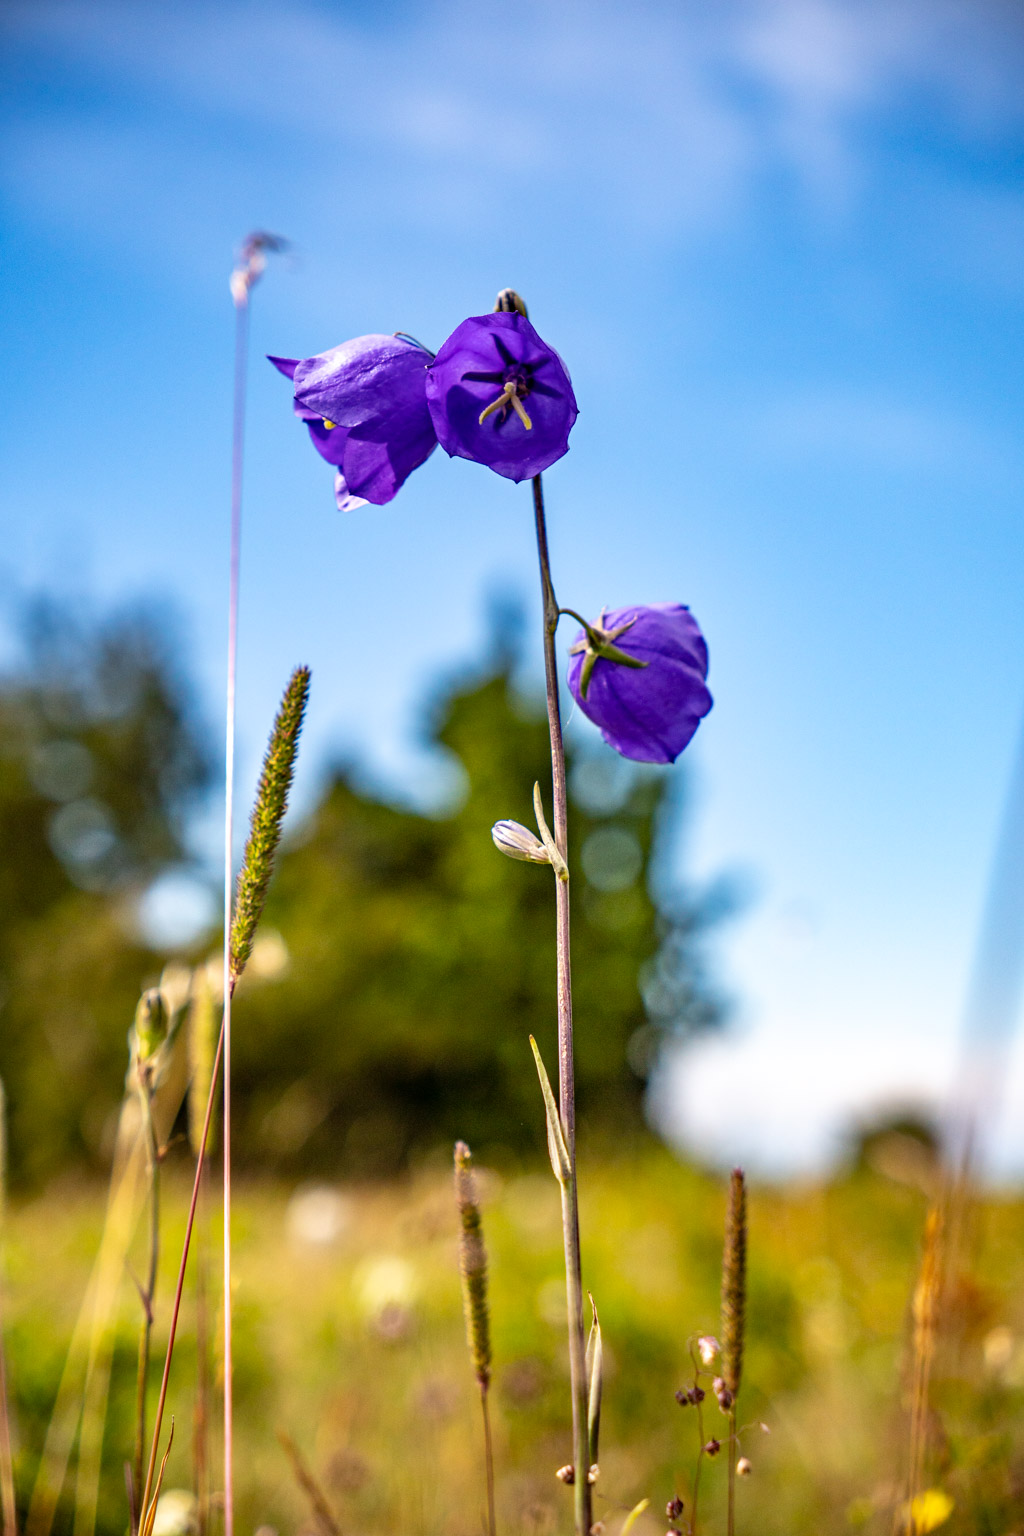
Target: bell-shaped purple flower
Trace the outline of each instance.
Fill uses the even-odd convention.
[[[583,712],[599,727],[605,740],[624,757],[643,762],[666,763],[673,762],[691,740],[700,721],[713,706],[705,681],[708,668],[708,650],[698,625],[687,607],[676,602],[632,607],[602,613],[600,621],[580,631],[570,649],[569,688]]]
[[[438,442],[426,403],[426,368],[432,354],[406,336],[368,335],[354,339],[304,361],[272,357],[268,360],[295,383],[294,412],[305,421],[316,450],[339,471],[334,484],[339,507],[345,511],[368,502],[381,505],[391,501],[410,473],[426,460]]]
[[[558,354],[541,339],[527,318],[518,312],[497,312],[464,320],[444,343],[427,370],[427,399],[438,440],[447,453],[482,463],[501,475],[518,482],[541,473],[567,452],[569,435],[578,411],[568,372]]]

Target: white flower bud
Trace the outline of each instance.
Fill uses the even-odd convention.
[[[549,852],[537,836],[526,827],[514,821],[502,820],[494,824],[491,833],[493,841],[497,849],[512,859],[540,864],[550,864]]]

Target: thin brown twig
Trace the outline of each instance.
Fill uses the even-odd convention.
[[[224,1025],[223,1020],[215,1054],[203,1127],[202,1139],[198,1156],[171,1316],[170,1327],[145,1484],[139,1504],[140,1529],[144,1531],[147,1517],[147,1510],[154,1481],[159,1442],[168,1389],[169,1377],[189,1253],[206,1153],[208,1136],[217,1089],[224,1042]]]

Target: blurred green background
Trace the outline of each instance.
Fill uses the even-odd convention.
[[[488,833],[499,816],[532,822],[531,785],[551,783],[543,702],[516,691],[519,620],[507,606],[493,612],[491,641],[472,669],[434,694],[427,707],[426,739],[450,757],[457,786],[444,813],[433,816],[377,798],[353,764],[328,767],[312,808],[291,827],[267,908],[259,951],[240,992],[234,1062],[239,1165],[290,1173],[309,1169],[381,1177],[461,1135],[497,1163],[542,1151],[543,1129],[527,1041],[532,1032],[553,1059],[554,924],[550,875],[499,856]],[[155,983],[169,952],[147,948],[138,918],[140,900],[162,873],[188,867],[187,831],[209,784],[214,751],[179,665],[172,619],[145,607],[91,617],[39,600],[26,606],[21,661],[0,680],[0,895],[0,1070],[10,1101],[10,1162],[14,1183],[37,1184],[65,1167],[107,1167],[126,1064],[126,1033],[140,988]],[[702,964],[704,931],[730,908],[726,884],[689,894],[667,883],[659,859],[682,810],[678,776],[629,765],[591,738],[583,748],[570,733],[579,1100],[588,1133],[618,1142],[644,1135],[643,1094],[665,1042],[719,1026],[724,1011]],[[208,932],[176,954],[192,964],[218,943]]]

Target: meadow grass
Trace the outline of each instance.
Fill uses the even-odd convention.
[[[389,1185],[294,1188],[275,1183],[239,1184],[235,1203],[237,1515],[243,1529],[315,1530],[318,1522],[277,1435],[292,1437],[344,1531],[472,1534],[482,1530],[485,1502],[477,1384],[466,1356],[449,1156]],[[741,1438],[755,1471],[737,1488],[737,1528],[762,1534],[890,1529],[892,1495],[904,1475],[910,1303],[919,1270],[927,1201],[919,1192],[868,1171],[826,1183],[751,1188],[748,1308],[740,1424],[764,1420]],[[664,1506],[673,1493],[687,1498],[697,1441],[691,1409],[677,1407],[673,1393],[692,1371],[688,1346],[694,1333],[717,1331],[725,1183],[658,1150],[616,1161],[588,1159],[580,1201],[587,1272],[600,1299],[606,1365],[600,1477],[595,1489],[595,1516],[615,1536],[627,1512],[644,1496],[652,1502],[635,1529],[646,1536],[665,1529]],[[572,1453],[565,1416],[564,1283],[558,1191],[547,1170],[500,1174],[481,1168],[479,1186],[488,1240],[494,1367],[492,1398],[499,1531],[544,1535],[572,1525],[571,1493],[554,1476]],[[948,1531],[983,1529],[980,1499],[1007,1500],[1024,1452],[1024,1302],[1020,1301],[1024,1199],[989,1197],[976,1208],[976,1262],[956,1301],[961,1320],[959,1376],[934,1382],[942,1481],[957,1502]],[[8,1232],[8,1339],[18,1436],[18,1487],[29,1487],[102,1222],[104,1193],[86,1184],[65,1183],[10,1209]],[[126,1278],[118,1316],[97,1530],[124,1532],[123,1460],[131,1454],[138,1300]],[[196,1369],[194,1300],[188,1288],[168,1402],[179,1426],[165,1487],[189,1488]],[[171,1294],[187,1196],[183,1156],[171,1157],[166,1171],[165,1228],[157,1297]],[[724,1529],[726,1467],[722,1457],[702,1471],[701,1530]],[[704,1423],[724,1440],[728,1421],[709,1394]],[[156,1312],[155,1349],[167,1330],[166,1304]]]

